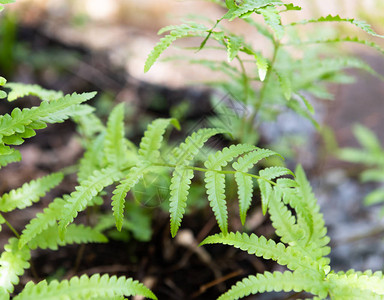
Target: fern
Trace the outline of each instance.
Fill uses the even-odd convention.
[[[238,299],[252,294],[275,291],[290,291],[292,290],[296,292],[307,291],[320,296],[321,299],[324,299],[326,294],[326,288],[324,283],[320,284],[320,279],[318,283],[309,274],[302,272],[295,272],[285,271],[284,273],[278,272],[271,273],[266,271],[264,274],[258,274],[255,276],[251,276],[239,282],[226,293],[219,297],[220,300],[233,299]]]
[[[144,72],[148,71],[156,61],[161,54],[163,52],[176,40],[181,38],[193,36],[203,36],[208,29],[208,28],[203,25],[191,22],[187,24],[183,24],[179,26],[169,27],[165,28],[163,31],[159,31],[160,35],[162,32],[170,30],[170,33],[161,39],[160,41],[154,48],[149,55],[145,63]]]
[[[169,124],[173,124],[172,125],[179,130],[180,126],[177,121],[178,120],[172,119],[157,119],[149,125],[140,143],[139,151],[138,152],[141,158],[146,161],[150,160],[154,161],[160,157],[160,152],[159,152],[165,131]]]
[[[235,175],[235,179],[238,186],[239,208],[241,221],[244,226],[247,211],[250,206],[252,197],[253,189],[253,182],[251,177],[244,174],[262,159],[278,154],[268,149],[259,149],[258,151],[254,151],[244,156],[239,158],[238,161],[233,164],[233,168],[238,171]]]
[[[145,168],[138,168],[134,167],[130,169],[128,174],[124,180],[123,179],[113,192],[112,201],[112,207],[113,213],[115,217],[116,222],[116,226],[119,231],[121,230],[123,223],[124,213],[125,199],[127,194],[131,189],[140,179],[143,175]]]
[[[123,296],[140,295],[152,299],[158,299],[150,290],[140,283],[124,276],[120,277],[104,275],[95,274],[89,278],[86,274],[80,277],[74,277],[69,280],[66,280],[59,282],[56,279],[48,284],[45,280],[35,284],[33,282],[29,282],[21,293],[14,298],[15,300],[40,299],[83,299],[106,298],[111,299],[118,296]]]
[[[11,238],[8,242],[4,247],[5,251],[1,254],[0,261],[0,289],[4,290],[9,293],[13,292],[15,284],[16,286],[19,282],[19,276],[24,275],[24,269],[29,268],[30,250],[25,246],[21,248],[18,247],[18,242],[17,238]]]
[[[14,144],[18,145],[22,143],[23,139],[35,135],[35,130],[38,129],[45,128],[47,123],[52,123],[61,122],[68,118],[71,112],[67,110],[72,106],[88,100],[94,97],[96,93],[84,93],[79,95],[75,93],[74,94],[66,96],[57,100],[41,102],[40,106],[29,109],[26,108],[22,110],[15,108],[11,114],[7,114],[0,116],[0,142],[10,145]]]
[[[286,45],[295,45],[316,44],[322,44],[339,43],[343,43],[348,42],[360,44],[368,46],[374,49],[383,54],[384,54],[384,49],[382,48],[377,44],[373,42],[361,39],[357,37],[338,37],[334,38],[330,38],[310,39],[302,41],[291,41]]]
[[[277,40],[279,40],[283,38],[284,34],[285,33],[284,28],[281,24],[281,17],[278,10],[277,10],[275,6],[267,6],[267,7],[259,9],[256,11],[259,13],[263,16],[266,23],[273,31],[275,35]]]
[[[8,146],[3,145],[5,144],[0,144],[0,167],[6,166],[8,164],[12,162],[16,162],[21,160],[21,155],[19,151],[14,149],[12,149]]]
[[[190,184],[192,179],[194,175],[192,170],[186,169],[182,167],[177,166],[174,171],[172,175],[171,183],[170,188],[170,212],[171,234],[174,238],[176,234],[181,223],[182,216],[184,215]]]
[[[21,248],[32,240],[38,235],[49,227],[54,225],[61,215],[65,204],[68,203],[64,200],[67,197],[64,197],[64,199],[56,198],[53,202],[50,203],[48,207],[44,209],[43,213],[37,213],[36,217],[31,220],[25,227],[23,230],[19,240],[19,248]]]
[[[329,241],[323,219],[303,169],[299,166],[296,170],[296,179],[282,178],[278,179],[271,189],[270,198],[268,205],[268,210],[277,235],[281,238],[281,243],[269,240],[262,236],[250,235],[238,233],[218,234],[206,238],[200,245],[219,243],[233,246],[265,259],[275,260],[279,264],[287,267],[291,271],[258,274],[244,279],[235,285],[218,299],[238,299],[253,294],[274,291],[285,291],[308,292],[316,296],[315,299],[324,299],[328,296],[332,299],[382,299],[384,292],[384,279],[381,272],[373,273],[369,271],[363,273],[352,270],[338,273],[331,271],[329,258],[325,257],[331,251],[327,245]],[[279,173],[274,170],[267,170],[266,177],[271,174]],[[292,208],[296,215],[291,212]]]
[[[383,35],[380,35],[373,31],[370,25],[367,23],[363,21],[356,20],[352,18],[343,18],[338,15],[332,16],[333,15],[329,15],[325,17],[321,17],[317,19],[303,20],[298,22],[294,22],[287,25],[291,26],[299,24],[317,23],[326,22],[339,22],[337,23],[343,22],[347,22],[361,29],[367,33],[373,36],[380,37],[384,37]]]
[[[0,198],[0,211],[4,212],[8,212],[13,210],[17,208],[22,209],[31,205],[35,202],[39,201],[46,193],[48,191],[59,184],[63,178],[63,173],[55,173],[27,183],[25,183],[20,189],[13,190],[8,193],[3,194]]]
[[[125,133],[124,126],[124,103],[123,103],[116,106],[112,111],[109,117],[107,125],[107,132],[105,140],[105,151],[108,164],[115,166],[117,168],[124,168],[127,149],[124,137]]]
[[[92,199],[94,197],[107,186],[118,180],[122,177],[122,174],[114,168],[107,168],[100,170],[96,170],[88,179],[83,181],[80,186],[76,187],[76,191],[72,192],[68,198],[63,211],[59,219],[59,231],[62,238],[65,232],[66,227],[72,222],[79,212],[85,209],[87,205]]]
[[[34,237],[28,244],[30,249],[34,249],[38,248],[43,249],[57,250],[59,246],[63,246],[76,243],[78,244],[91,243],[104,243],[108,241],[106,237],[97,230],[83,225],[70,224],[67,229],[62,240],[58,234],[58,226],[55,224]]]
[[[9,101],[13,101],[19,98],[20,98],[31,95],[39,98],[46,101],[57,100],[64,97],[64,95],[61,91],[49,90],[44,89],[38,85],[34,84],[10,83],[8,83],[4,86],[12,90],[8,93],[8,97],[7,100]]]
[[[205,177],[206,188],[209,202],[211,207],[214,212],[216,219],[221,230],[225,235],[228,229],[227,220],[227,212],[225,198],[225,174],[220,173],[221,169],[226,166],[228,162],[232,161],[237,156],[255,149],[255,147],[250,145],[234,145],[229,148],[225,148],[221,151],[217,152],[213,155],[210,155],[205,163],[205,166],[209,171],[206,172]]]
[[[365,164],[368,168],[360,173],[360,177],[363,182],[374,181],[382,184],[384,181],[384,148],[377,137],[372,131],[365,127],[360,125],[356,125],[353,130],[355,136],[362,148],[363,149],[347,148],[339,149],[338,156],[343,160],[355,163]],[[384,188],[381,186],[366,195],[364,200],[365,204],[370,205],[384,202]]]
[[[280,1],[262,0],[250,0],[246,1],[241,5],[231,9],[222,17],[225,19],[229,19],[227,20],[232,21],[237,18],[241,18],[248,17],[250,13],[258,9],[265,7],[269,5],[282,5],[284,4]]]

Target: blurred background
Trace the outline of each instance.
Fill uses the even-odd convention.
[[[192,125],[198,123],[203,115],[211,113],[210,98],[216,92],[203,83],[219,75],[207,69],[180,61],[158,61],[149,72],[144,73],[144,61],[160,38],[157,33],[162,26],[180,24],[189,17],[207,17],[215,21],[226,11],[212,1],[166,0],[18,0],[7,6],[0,16],[0,74],[10,81],[39,84],[48,89],[62,90],[67,93],[97,90],[100,96],[94,102],[99,116],[105,120],[113,106],[119,102],[129,103],[127,134],[133,141],[138,142],[148,122],[155,118],[172,115]],[[293,169],[297,162],[303,164],[310,178],[324,214],[334,246],[332,261],[336,269],[355,268],[381,270],[384,265],[384,223],[377,207],[365,207],[362,200],[368,192],[380,184],[369,183],[361,184],[358,177],[363,167],[343,162],[333,154],[337,147],[359,147],[353,132],[354,124],[360,123],[372,130],[384,146],[384,84],[380,78],[360,71],[348,70],[347,74],[355,76],[355,82],[347,85],[329,84],[329,91],[335,95],[333,101],[321,101],[316,105],[317,117],[321,124],[329,126],[327,131],[318,132],[310,123],[290,115],[282,115],[274,125],[267,125],[261,135],[262,146],[275,146],[283,155],[288,157],[287,164]],[[229,272],[236,280],[244,268],[250,272],[269,270],[275,267],[241,254],[239,260],[231,260],[237,252],[233,249],[210,250],[209,255],[220,259],[202,263],[204,255],[194,250],[203,237],[216,229],[209,209],[203,209],[202,201],[195,201],[191,219],[186,218],[184,235],[173,244],[169,237],[167,214],[155,213],[159,220],[151,225],[149,220],[144,226],[148,231],[132,233],[135,240],[145,236],[146,240],[128,249],[125,243],[122,252],[129,253],[126,270],[120,263],[112,260],[112,250],[101,248],[90,258],[85,259],[82,271],[86,272],[106,255],[111,255],[111,260],[101,265],[115,267],[115,273],[130,272],[158,286],[154,293],[176,299],[212,299],[223,291],[223,286],[219,284],[214,291],[206,292],[206,283]],[[19,164],[13,164],[1,170],[0,194],[38,176],[73,164],[83,151],[81,145],[74,133],[74,124],[67,123],[47,129],[20,149],[24,160]],[[384,34],[384,0],[321,0],[291,1],[303,7],[303,11],[293,11],[285,14],[283,22],[319,17],[330,14],[366,20],[378,34]],[[384,55],[369,47],[351,44],[342,44],[341,49],[364,60],[378,73],[384,76]],[[359,35],[384,47],[384,39],[370,37],[349,24],[333,24],[323,23],[318,30],[310,24],[302,29],[312,36],[335,30],[345,35]],[[224,25],[249,38],[267,57],[270,45],[259,42],[257,33],[246,31],[250,28],[239,20]],[[271,226],[261,214],[260,209],[254,209],[250,214],[248,230],[271,236]],[[199,42],[186,39],[167,50],[162,59],[184,54],[181,48],[196,46]],[[226,57],[225,53],[210,50],[190,53],[198,58]],[[37,257],[40,262],[46,260],[63,266],[64,274],[69,262],[44,254]],[[31,216],[14,216],[22,225],[42,208],[38,207],[31,210]],[[1,114],[9,112],[16,104],[1,102],[0,109]],[[204,267],[215,276],[198,279]],[[62,189],[70,192],[76,179],[72,178]],[[286,143],[276,144],[285,135],[295,136]],[[204,197],[202,190],[195,189],[196,198]],[[191,283],[180,282],[180,277],[189,276]],[[233,222],[232,228],[241,229],[239,222]],[[21,105],[30,106],[32,102],[27,99]],[[227,264],[225,271],[215,264]],[[52,266],[40,272],[50,274]],[[157,282],[159,273],[163,275],[162,282]],[[183,284],[190,285],[184,290],[179,287]],[[154,239],[148,247],[152,232]],[[167,268],[176,272],[163,271]]]

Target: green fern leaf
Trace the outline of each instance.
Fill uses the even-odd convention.
[[[174,171],[172,175],[171,183],[170,188],[170,210],[171,230],[171,234],[174,238],[180,226],[182,218],[185,212],[186,203],[192,178],[194,174],[192,170],[179,166],[177,166]]]
[[[259,149],[249,153],[244,156],[239,158],[237,162],[233,163],[232,167],[237,171],[240,171],[235,174],[235,179],[238,186],[239,208],[241,221],[244,226],[245,223],[246,215],[251,203],[253,190],[253,181],[251,177],[245,174],[250,169],[262,159],[273,155],[277,155],[277,153],[267,149]]]
[[[275,72],[277,76],[284,96],[288,101],[291,99],[292,95],[292,83],[290,79],[290,76],[283,71],[281,70],[277,71],[275,68],[274,71]]]
[[[125,276],[119,277],[114,276],[110,277],[106,274],[101,277],[99,273],[89,277],[86,274],[80,277],[74,277],[69,280],[64,280],[60,282],[53,280],[48,284],[45,280],[35,284],[32,282],[27,283],[23,291],[13,299],[17,300],[52,299],[65,300],[85,299],[104,298],[111,299],[112,297],[121,296],[141,295],[151,299],[157,299],[155,295],[147,288],[142,284],[130,278],[127,279]]]
[[[138,152],[141,158],[147,161],[156,161],[160,156],[159,150],[161,146],[163,140],[163,136],[168,125],[172,124],[175,128],[180,129],[180,125],[176,119],[157,119],[150,124],[145,132],[143,137],[140,143],[139,151]]]
[[[100,169],[105,167],[105,154],[103,150],[105,143],[105,136],[104,132],[93,139],[88,143],[87,148],[83,156],[80,160],[79,166],[79,170],[77,174],[78,178],[78,182],[81,182],[89,177],[95,170]]]
[[[243,45],[244,41],[243,39],[235,35],[230,35],[232,36],[227,37],[227,46],[228,62],[230,62],[237,56],[239,51]]]
[[[80,211],[84,210],[92,199],[100,192],[106,187],[110,185],[114,182],[120,179],[123,175],[114,168],[108,168],[100,170],[96,170],[88,179],[83,181],[80,185],[76,187],[76,191],[72,192],[65,205],[62,213],[59,219],[59,228],[60,236],[63,237],[66,228],[74,219]]]
[[[256,10],[269,5],[282,5],[284,4],[280,1],[262,0],[250,0],[246,1],[241,5],[235,8],[230,9],[223,17],[225,19],[229,19],[229,21],[232,21],[237,18],[241,17],[245,17],[249,16],[249,14]]]
[[[292,247],[287,247],[281,243],[277,243],[271,239],[267,240],[263,235],[259,237],[254,234],[248,235],[245,233],[236,232],[236,233],[231,232],[224,236],[222,233],[207,237],[200,245],[213,244],[217,243],[226,245],[230,245],[254,255],[268,259],[276,260],[279,265],[286,265],[289,269],[294,270],[301,268],[310,268],[312,262],[304,257],[296,250]]]
[[[316,256],[319,258],[325,256],[329,254],[331,250],[327,245],[330,241],[330,238],[326,235],[327,231],[323,217],[323,216],[320,212],[320,208],[315,197],[313,193],[310,185],[301,166],[298,166],[295,171],[296,181],[299,185],[297,189],[302,200],[298,205],[299,207],[301,204],[301,209],[304,209],[304,211],[297,210],[300,212],[300,218],[304,215],[310,214],[311,216],[307,222],[312,222],[312,224],[308,224],[308,226],[313,227],[312,233],[310,236],[310,240],[312,244],[315,251],[322,251]]]
[[[186,140],[177,147],[173,149],[171,154],[168,158],[171,162],[177,165],[181,164],[185,166],[189,165],[190,163],[195,157],[208,139],[215,135],[225,133],[226,131],[214,128],[204,128],[197,131],[198,132],[193,132],[192,135],[187,137]]]
[[[353,129],[353,132],[358,141],[362,147],[369,151],[373,153],[377,152],[380,153],[384,151],[381,145],[381,143],[377,137],[374,133],[374,132],[369,129],[368,128],[361,125],[355,125]]]
[[[149,70],[159,57],[175,40],[186,37],[197,36],[204,37],[208,29],[208,28],[203,25],[192,22],[189,23],[171,27],[166,27],[166,31],[167,30],[171,29],[170,33],[161,39],[156,45],[148,56],[147,60],[146,60],[144,68],[144,72],[148,72]],[[165,31],[159,31],[160,34]]]
[[[8,165],[9,163],[16,162],[21,160],[21,155],[19,151],[8,147],[3,144],[4,145],[0,145],[0,167],[2,167]]]
[[[45,89],[40,86],[35,84],[13,83],[8,83],[4,86],[12,90],[8,93],[8,101],[13,101],[19,98],[20,98],[31,95],[39,98],[46,101],[57,100],[60,98],[64,97],[64,95],[61,91],[49,90]]]
[[[280,40],[282,39],[285,33],[284,28],[281,24],[281,18],[278,11],[275,6],[266,6],[268,7],[261,8],[256,11],[256,12],[261,14],[263,16],[266,23],[273,31],[277,39]]]
[[[30,251],[27,246],[20,248],[18,246],[18,238],[11,238],[8,242],[4,247],[5,251],[1,254],[0,261],[0,288],[4,289],[10,293],[14,291],[14,285],[17,285],[19,282],[19,276],[24,275],[24,269],[29,268],[30,264],[27,262],[30,258]]]
[[[282,167],[269,167],[259,172],[260,179],[258,179],[258,183],[261,195],[262,204],[262,208],[263,214],[266,214],[270,197],[272,193],[272,189],[271,185],[268,181],[281,176],[291,174],[289,175],[293,175],[293,174],[289,169]]]
[[[26,108],[22,110],[15,108],[11,113],[11,115],[7,114],[0,116],[0,136],[3,141],[5,137],[12,138],[13,135],[16,138],[30,137],[30,136],[34,135],[34,130],[37,129],[45,128],[47,123],[61,122],[68,118],[71,112],[67,110],[70,107],[88,100],[94,97],[96,93],[84,93],[79,95],[75,93],[74,94],[66,96],[57,100],[48,101],[44,101],[37,107],[33,107],[30,109]]]
[[[312,277],[304,272],[295,272],[285,271],[284,273],[278,272],[266,272],[263,274],[258,274],[255,276],[250,276],[240,281],[224,294],[219,297],[218,300],[232,300],[241,298],[252,294],[275,291],[285,291],[287,292],[293,290],[296,292],[307,291],[315,295],[319,295],[322,300],[327,296],[326,284],[321,281],[321,278]]]
[[[59,218],[63,211],[64,207],[67,202],[61,198],[57,198],[51,203],[50,203],[48,207],[44,209],[43,213],[37,213],[36,217],[30,221],[30,223],[26,225],[25,229],[23,230],[19,240],[19,248],[21,248],[32,240],[38,235],[49,227],[54,225]]]
[[[284,5],[286,9],[284,11],[300,10],[301,10],[303,9],[299,6],[297,6],[291,3],[287,4],[284,4]]]
[[[264,81],[268,70],[268,63],[266,58],[261,55],[261,53],[253,51],[252,49],[248,47],[244,47],[244,52],[248,54],[253,55],[256,61],[256,65],[258,69],[258,72],[260,81]]]
[[[134,167],[130,169],[128,174],[125,179],[121,181],[121,182],[116,188],[113,192],[112,201],[112,206],[113,214],[115,218],[116,222],[116,227],[120,232],[123,224],[125,200],[127,193],[133,188],[143,175],[145,171],[144,172],[145,167],[139,166],[141,167]]]
[[[114,166],[116,169],[120,169],[124,168],[125,162],[125,153],[127,152],[127,148],[125,142],[124,117],[124,103],[121,103],[114,108],[109,116],[107,126],[107,131],[105,139],[105,152],[108,163]]]
[[[363,21],[356,20],[352,18],[343,18],[338,15],[332,16],[333,15],[329,15],[325,17],[321,17],[317,19],[304,20],[297,22],[290,23],[289,26],[293,26],[299,24],[317,23],[326,22],[347,22],[361,29],[367,33],[373,36],[384,38],[384,35],[380,35],[373,31],[370,25],[367,23]]]
[[[108,241],[106,237],[101,233],[97,230],[83,225],[71,224],[68,226],[63,239],[60,238],[58,234],[58,227],[56,223],[54,225],[49,227],[45,230],[33,238],[27,245],[32,249],[37,249],[35,248],[57,250],[59,246],[64,246],[69,244],[100,243],[104,243]]]
[[[335,299],[383,299],[384,293],[384,280],[381,273],[374,274],[366,273],[356,272],[352,271],[345,274],[340,273],[336,274],[328,274],[327,279],[330,283],[330,294],[334,295]]]
[[[371,47],[384,54],[384,49],[382,48],[377,44],[373,42],[365,40],[362,40],[357,37],[346,37],[342,38],[340,37],[336,37],[338,38],[318,39],[311,39],[304,41],[298,41],[290,42],[289,45],[293,45],[312,44],[320,44],[339,43],[348,42],[360,44],[365,45]]]
[[[256,149],[256,147],[251,145],[243,145],[233,145],[228,148],[225,148],[221,151],[219,151],[214,154],[209,156],[207,161],[205,163],[205,167],[210,170],[206,172],[205,177],[206,188],[208,199],[216,218],[218,224],[222,232],[226,234],[228,230],[227,219],[227,211],[225,197],[225,174],[219,173],[226,165],[236,157],[242,154]]]
[[[45,196],[46,193],[61,182],[63,178],[63,173],[55,173],[50,175],[34,180],[28,183],[25,183],[22,187],[4,194],[0,198],[0,211],[4,212],[8,212],[13,210],[17,208],[22,209],[31,205],[35,202],[39,201],[41,197]]]
[[[287,207],[281,200],[282,195],[280,189],[275,189],[271,191],[269,203],[268,207],[272,223],[277,235],[281,238],[282,242],[291,245],[296,245],[298,241],[305,241],[305,237],[304,230],[297,225],[295,216],[293,216],[291,212]]]

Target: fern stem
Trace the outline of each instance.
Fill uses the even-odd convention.
[[[17,231],[6,219],[7,218],[3,218],[5,217],[0,213],[0,218],[1,216],[4,220],[4,222],[8,227],[14,234],[18,239],[20,238],[20,234]]]
[[[256,179],[261,179],[271,184],[272,185],[277,185],[276,183],[263,177],[257,175],[239,171],[221,170],[216,170],[198,167],[188,166],[182,166],[185,168],[190,169],[195,171],[206,172],[210,172],[208,171],[215,172],[221,174],[233,174],[240,173],[244,175],[252,177]],[[153,165],[158,166],[173,168],[174,168],[178,165],[171,164],[167,164],[153,163]]]

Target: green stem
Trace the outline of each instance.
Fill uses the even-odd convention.
[[[4,219],[4,222],[8,227],[14,234],[18,239],[20,238],[20,234],[17,231],[4,217],[0,212],[0,217]]]

